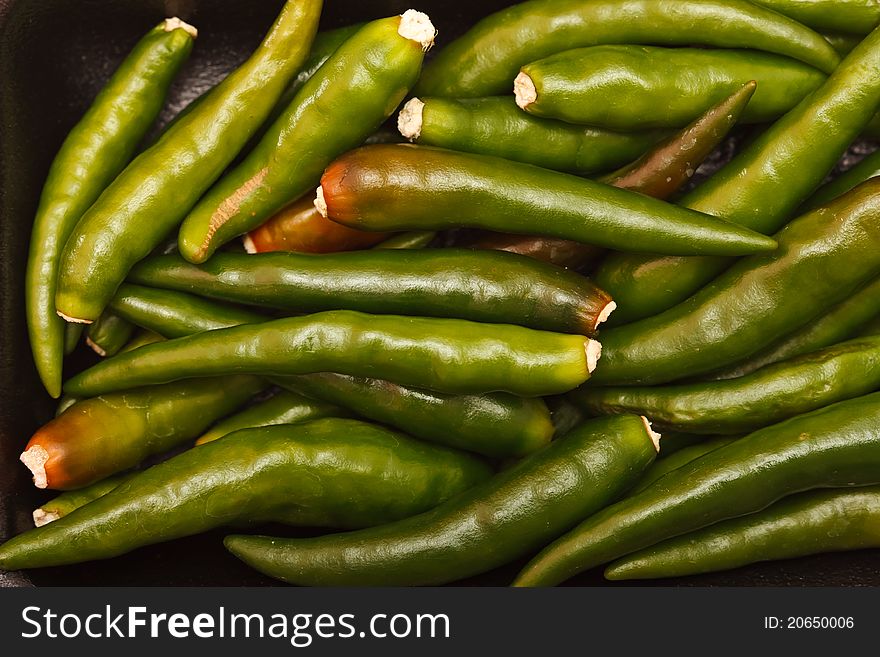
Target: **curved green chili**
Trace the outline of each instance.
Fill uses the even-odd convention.
[[[827,76],[811,66],[777,55],[751,51],[654,48],[641,46],[599,46],[562,52],[524,66],[517,78],[517,103],[527,112],[535,116],[623,131],[684,126],[751,80],[758,83],[754,95],[740,117],[743,122],[756,123],[771,121],[786,113],[825,82]],[[656,111],[659,103],[663,111]]]
[[[593,381],[598,384],[657,384],[706,373],[744,359],[814,320],[880,274],[880,224],[875,220],[880,208],[880,178],[863,184],[829,206],[815,210],[797,219],[777,234],[780,247],[776,253],[744,258],[687,301],[659,315],[624,326],[603,331],[603,365],[594,373]],[[804,295],[804,281],[810,281],[809,293]]]
[[[807,26],[817,30],[863,35],[870,33],[880,22],[880,5],[874,0],[752,0],[756,4],[766,7],[791,18]]]
[[[612,563],[604,572],[607,579],[618,580],[674,577],[732,569],[758,562],[787,559],[815,554],[880,547],[880,486],[860,488],[812,491],[784,499],[762,511],[716,524],[704,529],[668,540]]]
[[[533,0],[506,8],[480,21],[461,37],[446,46],[426,68],[415,93],[423,96],[476,97],[508,93],[520,66],[555,53],[573,48],[613,43],[668,45],[696,45],[763,50],[801,60],[826,72],[832,72],[839,61],[836,51],[819,35],[789,18],[743,0],[707,0],[696,5],[692,0]]]
[[[255,536],[230,536],[223,542],[233,554],[261,572],[291,583],[309,585],[377,586],[442,584],[486,571],[527,555],[583,518],[618,498],[656,457],[655,439],[644,420],[635,416],[593,420],[494,477],[426,513],[391,524],[357,532],[306,539],[277,539]]]
[[[128,280],[151,286],[192,292],[209,297],[306,313],[342,309],[371,313],[455,318],[494,323],[516,324],[544,330],[592,335],[614,309],[612,300],[582,275],[531,259],[508,253],[462,249],[374,250],[328,254],[271,253],[254,255],[219,253],[202,265],[194,265],[176,256],[163,256],[143,261],[132,270]]]
[[[126,165],[162,108],[169,86],[191,51],[196,29],[173,17],[164,21],[146,35],[122,63],[97,97],[85,115],[67,136],[50,168],[33,225],[26,275],[26,312],[30,341],[37,370],[46,389],[53,398],[60,396],[65,323],[55,312],[55,295],[61,252],[80,218]]]
[[[606,171],[634,160],[667,134],[662,131],[643,131],[627,134],[542,119],[523,113],[511,97],[494,97],[470,99],[427,98],[412,98],[399,113],[398,126],[402,136],[420,144],[505,158],[556,170],[584,174]]]
[[[100,357],[112,356],[125,346],[131,337],[135,327],[129,322],[115,313],[111,310],[105,310],[94,323],[88,326],[86,333],[86,342]]]
[[[293,377],[274,378],[273,382],[301,393],[348,409],[362,417],[398,428],[417,438],[490,456],[503,458],[524,456],[547,444],[554,434],[548,410],[543,400],[538,398],[527,399],[503,393],[476,395],[445,395],[424,390],[408,388],[381,380],[354,377],[331,373],[318,373]]]
[[[454,450],[423,443],[386,429],[353,420],[323,419],[306,423],[242,430],[211,443],[194,448],[146,470],[99,499],[46,526],[23,533],[0,546],[0,569],[14,570],[82,562],[115,556],[143,546],[195,534],[223,525],[272,521],[310,527],[358,528],[381,524],[421,513],[487,479],[492,471],[479,459]]]
[[[671,455],[664,458],[660,458],[647,469],[635,485],[628,491],[627,496],[632,496],[651,486],[657,481],[667,474],[682,467],[711,452],[730,443],[740,437],[724,436],[705,440],[697,444],[688,446],[676,451]]]
[[[841,402],[760,430],[714,451],[668,474],[640,493],[605,508],[543,550],[521,571],[514,584],[520,586],[544,586],[556,584],[581,572],[672,537],[696,530],[720,521],[758,511],[787,495],[815,488],[873,484],[880,483],[880,434],[876,431],[880,417],[880,393]]]
[[[73,511],[105,495],[133,477],[138,473],[126,473],[108,477],[83,488],[62,493],[33,511],[34,523],[36,527],[41,527],[70,514]]]
[[[880,175],[880,151],[876,151],[864,158],[857,164],[821,187],[805,202],[804,209],[813,209],[831,201],[841,196],[866,180]]]
[[[322,4],[321,0],[288,0],[263,42],[249,59],[227,77],[199,102],[198,106],[164,133],[160,140],[137,157],[113,182],[82,218],[64,248],[55,303],[58,312],[72,321],[89,322],[95,320],[107,304],[133,264],[149,254],[181,220],[233,159],[271,111],[278,98],[307,55],[316,30]]]
[[[269,129],[260,142],[242,163],[218,182],[191,211],[182,224],[179,235],[179,251],[186,259],[198,263],[204,262],[221,245],[259,225],[287,204],[302,196],[316,185],[323,170],[335,156],[359,145],[383,123],[404,98],[418,77],[425,51],[433,44],[435,31],[426,14],[411,10],[401,15],[369,23],[341,45],[313,77],[299,91],[291,104]]]
[[[464,227],[565,238],[594,245],[645,252],[708,253],[738,255],[775,249],[775,241],[740,227],[637,194],[573,176],[499,158],[413,145],[396,144],[361,147],[339,158],[325,170],[315,205],[328,217],[352,228],[380,231]]]
[[[681,205],[735,222],[767,234],[775,232],[794,215],[798,207],[821,183],[850,145],[869,123],[880,102],[880,32],[875,32],[860,44],[818,90],[769,128],[722,169],[684,198]],[[672,307],[704,286],[732,263],[725,258],[680,258],[611,254],[595,272],[596,282],[613,296],[621,308],[614,319],[619,323],[651,316]]]

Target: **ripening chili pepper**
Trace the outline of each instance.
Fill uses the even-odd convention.
[[[641,131],[627,134],[538,118],[522,112],[511,97],[495,97],[468,99],[426,98],[412,98],[399,113],[398,124],[399,132],[409,140],[420,144],[499,157],[566,172],[590,174],[618,167],[637,158],[666,135],[665,131]]]
[[[798,59],[827,72],[833,71],[839,60],[835,51],[821,36],[793,20],[744,0],[706,0],[696,4],[691,0],[533,0],[506,8],[481,20],[462,36],[446,46],[426,68],[414,93],[421,96],[476,97],[507,93],[520,67],[554,53],[579,47],[607,44],[699,45],[762,50]]]
[[[404,385],[459,395],[503,391],[527,397],[567,392],[587,380],[596,366],[601,350],[599,343],[584,336],[554,333],[509,325],[485,324],[463,320],[371,315],[350,311],[331,311],[316,314],[210,331],[146,346],[102,362],[69,380],[64,387],[67,393],[84,396],[195,377],[229,374],[235,372],[268,375],[305,374],[328,371],[357,376],[386,379]]]
[[[292,424],[328,417],[347,417],[349,413],[334,405],[312,400],[288,390],[281,390],[264,401],[258,402],[247,408],[219,421],[197,439],[195,444],[199,445],[214,441],[238,430],[268,426]]]
[[[419,76],[424,53],[433,45],[435,30],[426,14],[409,9],[402,15],[371,22],[342,44],[296,95],[291,103],[243,162],[219,181],[192,210],[181,225],[179,236],[179,251],[190,262],[203,263],[221,245],[261,224],[281,208],[305,194],[316,185],[324,168],[338,155],[363,143],[397,108]]]
[[[110,310],[105,310],[95,322],[88,326],[86,333],[86,342],[99,356],[103,357],[115,355],[129,340],[135,328],[130,322]]]
[[[30,341],[37,370],[46,389],[53,398],[60,395],[65,323],[55,312],[55,293],[62,249],[80,218],[126,165],[162,108],[169,86],[183,63],[188,57],[197,33],[196,29],[174,17],[162,22],[144,37],[121,64],[80,121],[69,133],[53,162],[43,189],[32,231],[26,274],[26,311]]]
[[[596,246],[559,238],[482,231],[477,235],[465,242],[461,246],[475,249],[504,251],[521,255],[569,269],[579,269],[599,263],[606,251]]]
[[[539,398],[523,398],[503,393],[476,395],[446,395],[425,390],[409,388],[381,380],[354,377],[326,372],[292,377],[274,378],[273,382],[314,398],[346,408],[360,416],[402,430],[413,437],[494,457],[504,458],[524,456],[547,444],[553,436],[553,428],[546,404]]]
[[[559,583],[581,572],[673,537],[697,530],[723,520],[756,512],[790,494],[817,488],[875,484],[880,482],[880,436],[876,429],[880,416],[880,393],[838,403],[760,430],[712,452],[668,474],[648,488],[600,511],[543,550],[520,572],[514,586],[547,586]]]
[[[506,253],[460,249],[390,249],[328,254],[275,253],[254,255],[219,253],[202,265],[194,265],[177,256],[163,256],[143,261],[132,270],[129,280],[150,286],[185,291],[228,301],[258,305],[304,313],[343,309],[379,314],[412,315],[426,317],[448,317],[503,324],[516,324],[538,329],[592,335],[614,309],[613,301],[583,276],[533,259]]]
[[[685,447],[664,458],[660,458],[652,464],[634,486],[627,492],[627,496],[632,496],[651,486],[665,475],[686,465],[711,452],[732,442],[742,436],[723,436],[704,440],[699,443]]]
[[[866,283],[880,276],[880,226],[876,220],[880,207],[880,179],[874,179],[863,184],[828,206],[810,212],[791,223],[776,235],[781,248],[775,253],[744,258],[691,298],[666,312],[628,325],[603,331],[603,366],[592,376],[595,383],[605,385],[658,384],[707,373],[742,360],[822,316],[831,306],[844,300]],[[804,281],[810,281],[809,292],[804,294]]]
[[[279,97],[306,57],[315,33],[322,4],[321,0],[288,0],[264,41],[250,58],[229,75],[199,102],[198,106],[165,132],[158,142],[143,152],[118,176],[80,220],[62,252],[55,303],[57,312],[70,321],[91,322],[100,315],[133,264],[149,254],[181,220],[233,159],[271,111]]]
[[[757,123],[775,120],[824,83],[826,75],[813,67],[785,57],[755,51],[657,48],[640,46],[599,46],[562,52],[526,65],[517,76],[515,90],[517,102],[522,109],[535,116],[622,131],[682,127],[750,81],[758,83],[754,95],[740,117],[744,123]],[[656,111],[659,103],[663,111]]]
[[[605,571],[606,579],[617,580],[674,577],[732,569],[758,562],[787,559],[815,554],[873,548],[880,547],[880,486],[810,491],[786,498],[759,512],[719,523],[698,531],[668,540],[625,557],[611,564]]]
[[[585,388],[571,394],[572,401],[597,414],[636,413],[644,415],[659,427],[695,434],[734,434],[752,430],[843,400],[861,396],[880,389],[880,338],[875,336],[847,341],[797,358],[769,365],[743,377],[720,381],[656,387],[637,387]]]
[[[880,22],[880,5],[874,0],[753,0],[756,4],[761,5],[780,13],[816,30],[838,32],[860,35],[868,35]]]
[[[595,245],[637,251],[741,255],[775,249],[773,240],[735,225],[637,194],[566,174],[493,157],[412,145],[397,144],[369,146],[356,149],[334,161],[323,174],[315,206],[326,216],[352,228],[380,231],[466,227],[564,238]]]
[[[642,417],[619,417],[594,419],[515,465],[428,512],[390,524],[356,532],[305,539],[276,539],[258,536],[229,536],[223,544],[245,563],[270,576],[292,583],[305,585],[386,586],[440,584],[482,573],[528,554],[622,494],[656,457],[658,438]]]
[[[879,29],[866,38],[841,64],[826,83],[768,129],[708,180],[680,201],[681,205],[729,220],[768,234],[775,232],[796,213],[797,209],[821,183],[850,145],[867,126],[880,103],[880,33]],[[680,258],[611,254],[595,272],[596,282],[613,296],[621,308],[616,317],[617,322],[631,321],[659,313],[682,301],[707,284],[732,263],[728,259],[708,258]]]
[[[353,230],[330,220],[320,214],[314,206],[313,198],[307,196],[282,209],[259,226],[244,235],[243,240],[246,251],[251,254],[282,251],[309,253],[331,253],[368,248],[388,239],[389,234]]]
[[[413,440],[404,435],[358,421],[341,419],[323,419],[305,423],[243,430],[185,452],[138,474],[106,495],[52,523],[17,536],[0,546],[0,569],[11,570],[68,564],[113,557],[140,547],[202,532],[216,527],[233,524],[275,522],[308,527],[358,528],[382,524],[421,513],[488,479],[492,471],[482,460],[458,451]]]
[[[64,492],[33,511],[33,516],[35,527],[41,527],[65,516],[77,509],[107,494],[138,473],[133,472],[113,476],[103,479],[83,488]]]
[[[804,209],[813,209],[841,196],[859,184],[869,179],[880,175],[880,151],[876,151],[864,158],[857,164],[818,189],[804,204]]]
[[[234,411],[267,386],[257,377],[239,375],[186,381],[104,395],[77,402],[37,431],[28,443],[20,459],[32,471],[36,487],[63,490],[80,488],[135,466],[149,456],[161,453],[197,437],[216,420]]]

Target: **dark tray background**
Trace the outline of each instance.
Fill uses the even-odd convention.
[[[250,54],[283,4],[279,0],[0,0],[0,541],[33,526],[30,512],[52,494],[35,490],[17,456],[34,430],[50,418],[55,405],[42,390],[32,364],[24,320],[23,280],[30,227],[46,172],[61,142],[132,45],[152,25],[167,16],[177,15],[195,24],[201,32],[192,56],[173,88],[161,125]],[[0,586],[100,585],[105,586],[138,585],[269,585],[275,582],[253,572],[223,550],[220,531],[151,547],[108,561],[19,573],[0,573]],[[864,551],[759,565],[726,573],[657,582],[661,584],[702,585],[880,585],[880,569],[876,568],[878,551]],[[476,20],[506,5],[508,0],[449,1],[423,0],[416,2],[325,0],[322,30],[399,13],[412,6],[428,12],[440,32],[439,48]],[[520,565],[516,564],[462,584],[507,585]],[[732,139],[700,173],[707,173],[728,159],[738,140]],[[608,585],[598,569],[571,581],[573,585]],[[862,142],[849,156],[850,160],[875,146]]]

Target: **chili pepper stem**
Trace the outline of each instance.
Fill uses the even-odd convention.
[[[102,358],[107,356],[106,351],[97,344],[93,342],[91,338],[87,337],[86,340],[86,344]]]
[[[592,373],[595,369],[600,358],[601,358],[602,348],[601,344],[597,341],[592,339],[588,339],[585,344],[585,350],[587,361],[588,372]]]
[[[93,320],[71,317],[56,309],[56,314],[66,321],[70,323],[85,324],[89,324],[93,323]]]
[[[59,519],[61,517],[58,513],[52,512],[47,512],[40,508],[33,510],[33,520],[36,527],[41,527],[54,521]]]
[[[400,112],[398,118],[398,129],[402,136],[412,141],[417,140],[420,136],[423,123],[423,110],[425,103],[416,97],[406,103]]]
[[[47,488],[48,483],[45,465],[49,457],[48,451],[40,445],[33,445],[20,455],[20,461],[31,470],[33,477],[34,485],[38,488],[44,489]]]
[[[517,104],[521,109],[525,109],[537,100],[537,90],[535,85],[529,75],[521,71],[514,80],[514,92]]]
[[[409,9],[402,14],[398,32],[399,36],[418,42],[422,47],[423,51],[427,51],[433,46],[437,31],[426,14],[412,9]]]
[[[182,29],[192,36],[195,40],[198,36],[198,30],[194,26],[187,23],[177,17],[173,17],[165,19],[164,28],[165,32],[170,32],[176,29]]]
[[[653,444],[658,453],[660,452],[660,442],[663,434],[656,432],[652,429],[652,423],[648,418],[644,416],[640,416],[645,425],[646,429]]]

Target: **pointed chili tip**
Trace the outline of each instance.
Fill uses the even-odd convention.
[[[321,215],[326,218],[328,217],[328,210],[322,186],[319,186],[316,191],[316,197],[314,202],[314,206]]]
[[[658,454],[660,450],[660,443],[662,435],[654,431],[653,432],[651,420],[650,422],[646,416],[640,416],[651,439]]]
[[[418,98],[414,97],[404,105],[399,114],[398,119],[398,129],[400,134],[411,141],[417,140],[420,136],[423,123],[423,110],[425,103]]]
[[[607,321],[611,314],[616,310],[617,306],[616,302],[612,301],[608,301],[610,302],[604,307],[600,313],[596,322],[596,327],[597,327],[604,322]]]
[[[401,37],[412,40],[420,44],[423,51],[427,51],[434,45],[434,41],[438,33],[427,14],[413,9],[409,9],[402,14],[398,29],[398,33]]]
[[[585,350],[587,362],[588,372],[591,373],[595,370],[598,362],[601,357],[602,347],[598,341],[592,339],[588,339],[585,345]]]
[[[92,324],[93,320],[78,318],[67,315],[59,310],[56,309],[56,314],[66,321],[70,323],[87,324]]]
[[[33,511],[33,520],[36,527],[41,527],[60,518],[60,515],[54,512],[46,512],[41,507]]]
[[[164,26],[164,30],[167,32],[171,32],[177,29],[182,29],[195,39],[198,37],[198,29],[177,17],[175,17],[165,19]]]
[[[523,71],[521,71],[514,80],[514,92],[517,104],[521,109],[525,109],[537,100],[537,92],[535,84],[528,74]]]
[[[102,358],[107,356],[106,351],[93,341],[88,336],[86,339],[86,344],[96,353]]]
[[[49,454],[45,448],[38,444],[30,447],[20,455],[20,461],[32,471],[34,485],[38,488],[45,489],[48,484],[45,465],[49,458]]]

